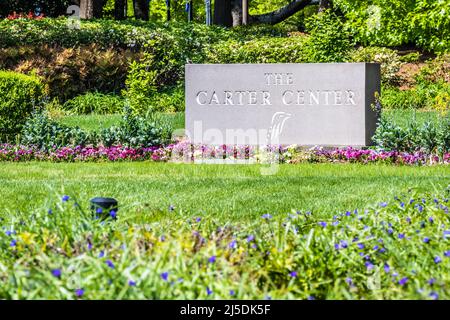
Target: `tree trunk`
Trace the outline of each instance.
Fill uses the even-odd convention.
[[[115,19],[118,20],[124,20],[125,18],[125,6],[127,1],[125,0],[115,0],[114,15]]]
[[[214,24],[226,27],[231,27],[233,24],[231,12],[231,4],[230,0],[216,0],[214,6]]]
[[[311,4],[317,3],[317,1],[311,0],[294,0],[285,6],[281,8],[266,14],[258,15],[249,17],[249,24],[256,24],[260,23],[269,24],[273,25],[281,22],[285,20],[294,14],[303,9],[307,6]]]
[[[242,0],[231,0],[231,10],[232,22],[232,26],[234,27],[242,25],[243,17],[242,4]]]
[[[94,18],[94,0],[81,0],[80,3],[80,18],[83,19],[90,19]]]
[[[136,19],[139,19],[147,21],[149,20],[149,4],[147,0],[133,0],[134,14]]]

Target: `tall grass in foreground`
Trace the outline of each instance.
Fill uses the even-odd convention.
[[[213,216],[187,216],[176,208],[170,206],[166,212],[119,211],[104,219],[82,207],[76,199],[65,196],[55,203],[34,212],[0,212],[0,299],[7,299],[204,299],[448,299],[450,280],[450,219],[448,207],[450,192],[448,188],[439,192],[420,194],[410,191],[391,200],[370,206],[365,210],[343,212],[327,220],[318,219],[311,212],[293,211],[288,214],[271,215],[267,214],[252,222],[229,224],[216,222]]]

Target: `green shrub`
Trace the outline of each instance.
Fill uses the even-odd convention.
[[[402,152],[424,152],[428,154],[443,154],[450,151],[450,118],[444,118],[439,122],[426,122],[421,125],[412,120],[407,126],[400,126],[382,117],[375,133],[373,140],[377,146],[383,149]]]
[[[307,48],[309,49],[309,57],[316,62],[342,62],[347,58],[347,54],[351,47],[349,35],[344,28],[344,24],[339,17],[329,10],[327,10],[311,17],[306,20],[306,29],[310,35]]]
[[[350,52],[348,60],[350,62],[373,62],[380,63],[381,67],[381,75],[383,83],[390,84],[397,84],[400,79],[398,73],[400,69],[403,64],[400,57],[395,50],[379,47],[361,47],[357,49]]]
[[[95,136],[76,127],[67,127],[59,124],[49,118],[45,112],[34,112],[25,124],[21,134],[21,143],[28,146],[35,146],[40,149],[47,150],[67,146],[88,145],[94,142]]]
[[[66,102],[63,106],[64,109],[71,112],[71,113],[80,115],[85,114],[110,114],[119,113],[123,110],[124,106],[124,100],[122,97],[113,95],[106,95],[101,93],[95,92],[90,92],[83,95],[74,98]]]
[[[35,107],[40,106],[44,96],[44,87],[38,78],[33,76],[29,76],[12,72],[0,71],[0,141],[4,141],[12,139],[20,132],[24,123]]]
[[[129,108],[125,108],[125,113],[122,120],[119,125],[104,129],[99,132],[82,130],[78,127],[70,127],[60,124],[53,120],[51,120],[45,112],[36,112],[29,118],[24,127],[21,136],[21,143],[28,146],[35,146],[43,150],[49,150],[69,146],[74,147],[91,145],[95,146],[102,145],[107,146],[120,145],[132,147],[146,147],[159,146],[170,142],[173,129],[172,125],[169,119],[165,117],[156,115],[151,115],[145,118],[134,116]]]
[[[157,93],[150,97],[149,101],[150,109],[159,112],[171,112],[169,113],[178,112],[183,112],[185,109],[185,95],[183,86],[178,86],[176,87],[170,88],[163,91]]]
[[[267,37],[255,40],[244,41],[232,40],[218,43],[211,48],[207,53],[207,62],[210,63],[299,63],[313,61],[308,54],[306,47],[308,37],[304,36],[302,37],[296,36],[287,38],[273,37]]]

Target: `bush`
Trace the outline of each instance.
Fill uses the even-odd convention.
[[[381,75],[383,83],[388,84],[397,84],[400,80],[398,73],[400,69],[403,64],[400,57],[395,50],[379,47],[361,47],[357,49],[352,51],[349,55],[348,62],[373,62],[380,63],[381,67]]]
[[[173,129],[169,120],[163,117],[152,115],[146,118],[138,117],[134,116],[129,108],[125,108],[125,113],[120,124],[98,132],[92,131],[85,131],[77,127],[68,127],[60,124],[50,119],[45,112],[36,112],[29,118],[24,127],[21,137],[21,144],[29,146],[34,146],[42,150],[50,150],[68,146],[73,147],[79,146],[81,147],[89,145],[96,146],[108,146],[119,145],[136,148],[159,146],[170,142]]]
[[[424,152],[427,154],[437,154],[442,155],[450,151],[450,117],[438,123],[430,122],[426,122],[419,126],[415,121],[411,121],[408,126],[404,127],[395,124],[382,117],[375,133],[373,140],[377,146],[385,150],[414,153],[412,152]]]
[[[101,93],[95,92],[90,92],[84,95],[78,96],[66,102],[63,106],[64,110],[69,111],[74,114],[82,115],[83,114],[110,114],[119,113],[123,110],[125,101],[122,97],[113,95],[106,95]]]
[[[119,93],[125,86],[125,81],[128,70],[128,60],[139,55],[122,49],[104,49],[95,43],[91,45],[72,48],[67,48],[44,46],[28,46],[0,49],[0,67],[11,69],[24,73],[34,73],[40,76],[49,89],[50,96],[58,97],[62,102],[89,91],[98,91],[104,93]]]
[[[349,35],[344,28],[344,24],[339,17],[329,10],[327,10],[311,17],[306,20],[306,30],[309,32],[310,36],[308,44],[309,54],[313,61],[318,62],[340,62],[344,61],[351,46]]]
[[[33,76],[29,76],[12,72],[0,71],[0,141],[4,141],[12,139],[20,132],[24,123],[35,107],[40,106],[44,96],[44,87],[38,78]]]
[[[244,41],[232,40],[218,43],[211,48],[207,53],[207,57],[206,61],[209,63],[297,63],[308,62],[312,60],[308,54],[305,46],[307,42],[308,37],[304,36],[297,36],[288,38],[272,37],[267,37],[255,40]]]

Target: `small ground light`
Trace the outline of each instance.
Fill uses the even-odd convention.
[[[90,200],[91,206],[91,210],[93,213],[95,217],[103,218],[107,218],[110,217],[114,219],[116,219],[116,215],[118,210],[118,202],[117,200],[113,198],[96,197]]]

